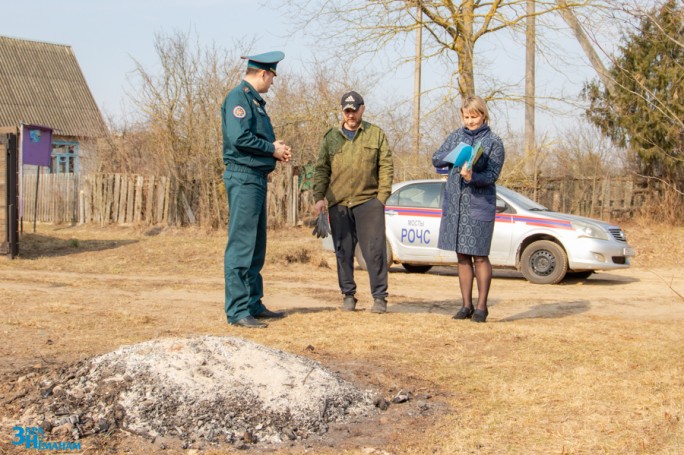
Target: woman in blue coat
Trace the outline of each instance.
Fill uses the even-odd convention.
[[[463,305],[453,318],[458,319],[472,318],[472,322],[485,322],[488,314],[487,300],[492,277],[492,267],[488,257],[490,252],[496,212],[496,183],[504,163],[505,153],[502,140],[488,127],[489,113],[485,103],[480,97],[472,96],[465,99],[461,108],[461,117],[464,126],[451,133],[439,149],[433,154],[432,161],[435,167],[449,167],[450,171],[445,187],[442,205],[442,216],[439,235],[438,248],[457,252],[458,260],[458,273]],[[467,163],[459,167],[443,159],[462,142],[473,147],[479,142],[483,153],[470,169]],[[477,308],[474,308],[472,298],[473,282],[476,277],[478,292]]]

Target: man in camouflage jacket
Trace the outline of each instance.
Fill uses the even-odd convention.
[[[388,284],[387,275],[388,270],[384,213],[384,204],[390,195],[393,178],[393,163],[388,141],[382,129],[362,119],[365,108],[363,98],[353,91],[343,95],[341,101],[343,116],[342,126],[328,130],[320,146],[314,177],[314,197],[318,214],[328,208],[333,242],[336,254],[339,286],[344,297],[342,310],[353,311],[356,306],[356,284],[354,280],[354,262],[355,250],[358,243],[369,273],[371,291],[374,301],[371,311],[377,313],[385,313]]]

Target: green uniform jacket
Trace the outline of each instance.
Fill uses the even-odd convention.
[[[228,93],[221,108],[222,118],[223,148],[223,161],[226,166],[231,165],[245,166],[259,172],[269,173],[274,170],[277,161],[273,156],[275,135],[270,119],[265,110],[266,103],[261,96],[250,84],[243,80],[240,84]]]
[[[340,203],[351,208],[377,197],[384,204],[390,195],[393,178],[393,165],[391,153],[387,139],[382,129],[363,120],[353,140],[349,140],[339,127],[328,130],[320,146],[314,177],[314,201],[327,199],[329,208]]]

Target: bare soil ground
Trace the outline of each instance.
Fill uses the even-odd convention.
[[[367,421],[332,426],[325,435],[267,446],[249,443],[246,447],[283,453],[559,453],[571,454],[622,453],[682,454],[684,445],[684,228],[634,223],[624,227],[638,255],[629,270],[597,273],[585,281],[569,280],[555,286],[530,285],[515,271],[496,271],[490,295],[490,315],[486,325],[449,319],[461,304],[454,268],[439,268],[422,275],[406,273],[400,266],[392,266],[388,315],[375,315],[365,310],[371,306],[366,273],[357,269],[359,312],[341,313],[333,255],[320,251],[320,242],[306,229],[287,229],[269,232],[269,252],[264,274],[267,307],[288,312],[288,317],[264,330],[248,330],[227,326],[223,310],[222,256],[226,235],[187,229],[95,228],[38,225],[38,232],[23,235],[20,259],[0,258],[0,337],[0,424],[0,451],[15,453],[11,430],[32,392],[25,387],[38,379],[123,346],[154,340],[215,336],[238,337],[314,360],[360,388],[391,399],[403,393],[412,398],[406,403],[394,404]],[[193,445],[162,447],[137,434],[113,429],[81,440],[87,453],[139,453],[237,450],[234,446]]]

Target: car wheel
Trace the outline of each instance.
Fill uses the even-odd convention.
[[[593,270],[587,270],[583,271],[571,272],[566,272],[565,279],[569,279],[584,280],[590,277],[594,272]]]
[[[536,284],[557,284],[565,277],[568,267],[567,256],[564,250],[557,244],[551,241],[545,240],[540,240],[532,243],[526,247],[521,256],[521,271],[524,277],[529,281]]]
[[[363,270],[367,270],[367,266],[359,245],[357,243],[355,251],[355,258],[359,268]],[[388,268],[391,266],[393,257],[390,245],[388,241],[386,243],[386,252]]]
[[[409,273],[425,273],[431,269],[433,267],[430,265],[419,265],[402,263],[403,268]]]

